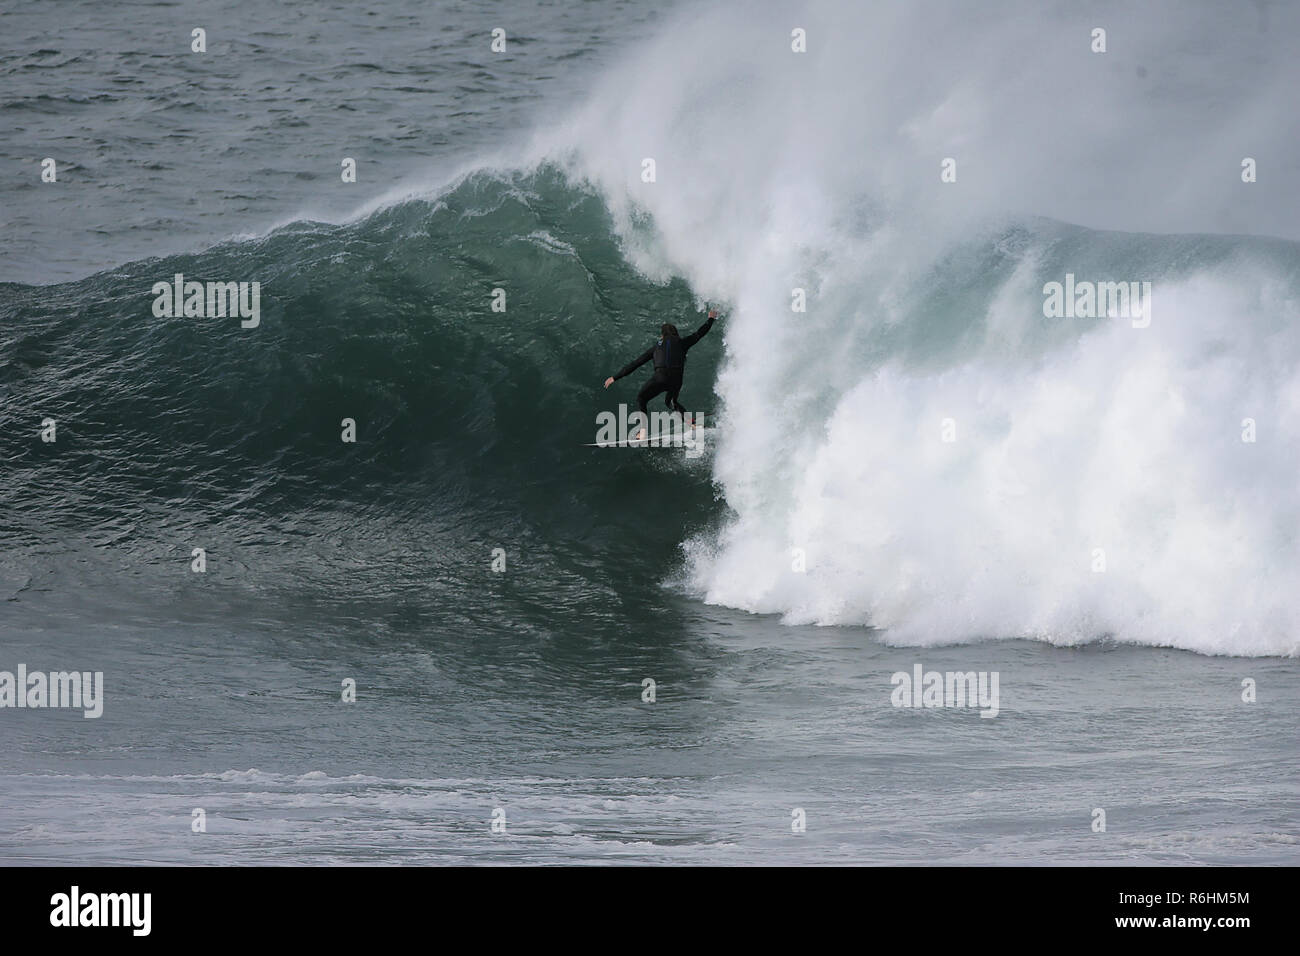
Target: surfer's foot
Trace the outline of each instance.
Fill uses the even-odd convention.
[[[635,440],[640,441],[646,440],[647,433],[645,428],[639,429]]]

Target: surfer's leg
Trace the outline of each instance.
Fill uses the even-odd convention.
[[[639,429],[636,437],[638,440],[646,438],[649,421],[649,415],[646,404],[653,398],[668,387],[666,381],[656,376],[645,383],[637,395],[638,409],[644,417],[645,425]]]
[[[641,413],[648,416],[647,403],[657,395],[664,391],[668,388],[668,384],[659,378],[652,378],[642,387],[637,396],[638,407]]]
[[[671,380],[666,388],[665,402],[671,411],[675,412],[681,415],[684,421],[689,413],[686,408],[679,403],[678,399],[678,395],[683,383],[678,377],[675,381]]]

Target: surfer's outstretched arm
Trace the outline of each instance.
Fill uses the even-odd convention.
[[[620,370],[604,382],[607,389],[614,381],[630,374],[653,357],[654,348],[653,346],[636,359],[626,365]]]
[[[701,327],[691,334],[682,339],[683,346],[688,349],[698,342],[712,327],[716,319],[716,310],[710,310],[706,322]]]

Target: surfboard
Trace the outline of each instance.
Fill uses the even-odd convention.
[[[633,439],[617,442],[606,442],[584,443],[583,447],[604,448],[619,448],[634,447],[689,449],[693,446],[698,447],[702,444],[707,445],[718,430],[716,427],[697,426],[689,440],[683,432],[672,432],[661,435],[652,435],[640,440]],[[662,443],[655,444],[656,440]]]

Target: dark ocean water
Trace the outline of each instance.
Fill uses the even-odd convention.
[[[684,202],[626,201],[600,163],[563,145],[571,124],[604,123],[614,145],[657,123],[648,107],[608,121],[598,97],[629,95],[686,21],[632,2],[292,6],[100,4],[13,7],[0,14],[6,178],[0,311],[0,670],[104,672],[104,713],[0,708],[0,861],[29,863],[644,862],[719,863],[1295,863],[1300,860],[1298,738],[1295,457],[1300,249],[1281,238],[1097,232],[1034,217],[968,226],[928,265],[860,239],[899,226],[857,194],[832,216],[781,215],[789,191],[810,203],[839,176],[745,178],[780,159],[753,143],[735,169],[709,161],[676,182]],[[683,402],[718,414],[721,437],[704,451],[587,449],[599,413],[631,399],[642,372],[604,393],[601,380],[647,346],[666,317],[694,329],[708,299],[732,313],[692,353]],[[1038,287],[1067,271],[1110,277],[1131,265],[1174,291],[1144,340],[1103,318],[1074,328],[1043,321]],[[999,713],[891,706],[892,674],[924,670],[998,673]],[[261,322],[155,315],[153,285],[187,280],[261,282]],[[977,451],[958,459],[910,437],[952,410]],[[790,338],[787,268],[825,304]],[[706,208],[737,179],[760,201],[734,203],[735,228]],[[1259,417],[1264,438],[1244,454],[1236,430],[1243,413]],[[1087,569],[1096,540],[1106,541],[1115,572],[1103,581]],[[38,185],[40,157],[62,157],[58,184]],[[189,29],[207,24],[209,53],[188,53]],[[359,158],[359,182],[339,182],[342,155]],[[810,555],[810,574],[789,570],[791,545]],[[507,29],[510,55],[487,49],[495,26]]]
[[[157,253],[202,249],[226,237],[260,234],[270,227],[306,218],[335,218],[463,159],[501,148],[532,124],[540,107],[560,111],[580,100],[595,73],[662,18],[674,5],[616,0],[571,3],[524,0],[477,2],[292,3],[255,5],[242,0],[209,3],[126,0],[119,3],[6,4],[0,12],[0,79],[4,92],[0,113],[10,174],[0,185],[0,215],[8,238],[0,281],[49,281],[73,278]],[[37,189],[42,158],[59,160],[59,188]],[[358,162],[357,182],[343,185],[339,165],[346,155]],[[491,52],[492,29],[506,29],[506,55]],[[207,53],[190,51],[195,28],[207,30]]]

